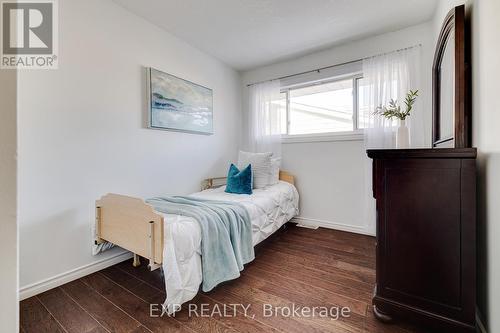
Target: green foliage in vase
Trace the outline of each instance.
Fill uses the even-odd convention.
[[[407,94],[404,103],[406,107],[404,111],[403,111],[397,100],[391,99],[388,105],[384,106],[380,105],[376,110],[374,114],[383,116],[389,119],[396,118],[401,120],[405,120],[410,114],[412,110],[414,104],[418,95],[418,90],[412,91],[411,89]]]

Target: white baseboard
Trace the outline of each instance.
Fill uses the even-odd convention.
[[[22,287],[19,291],[19,296],[20,300],[23,300],[41,293],[64,284],[80,278],[111,266],[131,258],[133,253],[128,252],[122,252],[108,258],[97,261],[57,275],[53,277]]]
[[[301,224],[301,225],[318,226],[324,228],[332,229],[360,234],[372,236],[376,236],[373,232],[368,230],[364,227],[357,226],[329,221],[314,219],[302,217],[294,217],[290,222]]]

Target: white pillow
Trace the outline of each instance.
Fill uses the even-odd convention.
[[[279,173],[281,161],[281,158],[271,158],[271,174],[270,178],[269,185],[273,185],[278,183],[279,181]]]
[[[246,167],[251,163],[251,167],[253,179],[253,188],[263,188],[269,184],[271,179],[272,173],[271,160],[272,152],[264,153],[254,153],[239,151],[238,162],[238,168],[241,169]]]

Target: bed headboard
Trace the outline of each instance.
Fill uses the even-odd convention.
[[[290,173],[289,172],[280,170],[279,175],[279,179],[283,181],[287,182],[293,185],[295,185],[295,180],[294,176]]]
[[[216,178],[211,178],[205,179],[202,183],[202,190],[219,187],[225,185],[227,181],[227,177],[214,177]],[[279,175],[279,180],[287,182],[293,185],[295,185],[295,180],[293,175],[286,171],[280,170]]]

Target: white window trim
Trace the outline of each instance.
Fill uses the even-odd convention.
[[[321,133],[299,134],[282,134],[282,144],[318,142],[358,141],[364,140],[364,133],[363,129],[359,129],[358,118],[358,80],[363,77],[361,71],[349,74],[341,75],[312,82],[306,82],[298,84],[282,87],[281,93],[286,93],[287,99],[287,116],[287,133],[290,133],[290,113],[289,105],[290,101],[289,94],[291,89],[297,89],[321,84],[325,84],[347,79],[353,79],[353,120],[355,129],[353,131]]]
[[[282,144],[302,143],[315,142],[325,142],[348,141],[364,141],[364,130],[360,129],[353,131],[340,132],[322,133],[308,134],[286,135],[282,135]]]

